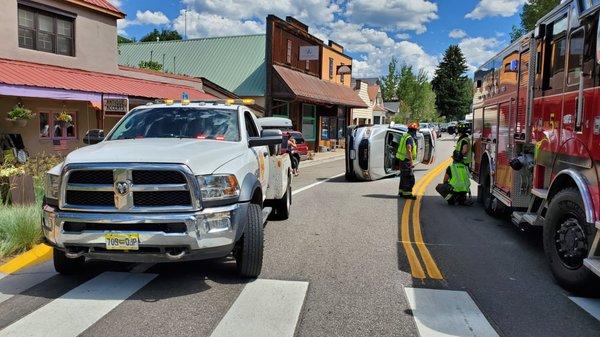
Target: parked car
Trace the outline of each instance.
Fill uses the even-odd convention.
[[[218,258],[231,256],[236,260],[238,273],[245,277],[257,277],[261,272],[263,249],[263,226],[272,209],[278,218],[284,219],[289,216],[291,201],[291,162],[289,156],[281,156],[276,152],[282,141],[281,130],[263,130],[251,110],[243,105],[193,103],[166,101],[165,103],[145,105],[132,109],[103,140],[88,137],[88,143],[98,143],[71,152],[64,161],[47,172],[42,224],[46,243],[53,247],[55,269],[62,274],[82,273],[86,259],[92,259],[134,262],[164,262]]]
[[[373,126],[350,126],[347,133],[346,164],[346,172],[345,176],[347,180],[375,180],[399,174],[399,164],[396,158],[396,154],[400,139],[404,133],[408,132],[407,127],[402,125],[377,125]],[[420,130],[417,134],[418,157],[416,162],[427,165],[431,164],[434,160],[435,148],[435,138],[431,129],[425,128]]]
[[[296,141],[297,147],[296,151],[299,160],[306,160],[308,157],[309,148],[307,143],[306,143],[302,133],[298,131],[292,130],[292,122],[290,119],[281,117],[270,117],[259,119],[258,122],[263,129],[272,129],[281,130],[284,138],[281,149],[281,153],[287,153],[287,140],[291,137]]]
[[[440,126],[440,132],[447,132],[448,123],[441,123]]]

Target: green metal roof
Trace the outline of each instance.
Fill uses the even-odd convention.
[[[264,96],[266,87],[265,51],[266,34],[254,35],[205,38],[175,41],[148,42],[119,44],[119,64],[128,66],[137,67],[141,61],[153,60],[162,63],[164,58],[164,71],[196,77],[204,77],[222,87],[240,96]]]

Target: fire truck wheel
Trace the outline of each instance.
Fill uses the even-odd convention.
[[[595,235],[596,229],[585,221],[585,212],[581,196],[576,188],[568,188],[559,192],[551,201],[547,212],[543,234],[544,249],[552,272],[558,283],[566,289],[575,292],[584,294],[597,293],[599,289],[594,289],[593,284],[598,283],[598,278],[583,265],[583,259],[587,257]]]
[[[498,217],[502,215],[503,211],[499,202],[493,195],[491,192],[491,176],[489,170],[486,166],[481,179],[482,183],[480,190],[481,197],[481,201],[485,210],[487,214],[494,217]]]

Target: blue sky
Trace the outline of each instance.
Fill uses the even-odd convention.
[[[386,72],[388,61],[394,56],[405,63],[432,73],[445,49],[451,44],[457,44],[462,48],[472,71],[508,43],[508,34],[513,24],[519,24],[519,14],[524,0],[291,0],[109,0],[127,14],[127,19],[119,21],[119,32],[127,36],[139,38],[154,28],[176,29],[183,34],[186,20],[188,38],[227,35],[265,33],[264,20],[267,14],[273,13],[281,17],[291,15],[308,24],[312,33],[325,40],[331,39],[345,46],[346,52],[354,58],[354,76],[380,76]]]

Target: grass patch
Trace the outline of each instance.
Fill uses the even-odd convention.
[[[25,206],[0,206],[0,258],[11,256],[25,251],[31,248],[42,240],[41,217],[41,207],[37,204]]]

